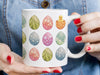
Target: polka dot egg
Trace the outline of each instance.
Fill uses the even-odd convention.
[[[53,40],[53,36],[48,32],[46,33],[45,33],[42,39],[42,40],[44,44],[44,45],[48,46],[52,44]]]
[[[46,16],[43,21],[43,25],[44,29],[49,30],[53,27],[53,21],[51,17],[50,16]]]
[[[66,52],[63,47],[61,47],[57,49],[56,54],[55,54],[57,59],[61,61],[62,60],[65,58],[66,54]]]
[[[32,61],[37,61],[38,60],[40,56],[39,52],[36,48],[32,48],[29,53],[29,56]]]
[[[36,32],[32,32],[30,35],[29,40],[32,45],[37,45],[38,44],[40,40],[38,34]]]

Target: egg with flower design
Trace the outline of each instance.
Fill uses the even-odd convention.
[[[47,32],[48,33],[45,33],[42,39],[42,40],[44,44],[44,45],[49,46],[51,45],[53,41],[53,37],[51,33]]]
[[[59,46],[60,45],[64,44],[66,38],[65,34],[61,31],[56,35],[56,42]]]
[[[39,18],[35,15],[34,15],[30,18],[29,23],[29,25],[31,29],[35,30],[39,28],[40,24],[40,22]]]
[[[39,36],[36,32],[32,32],[29,37],[29,40],[31,44],[35,46],[36,45],[39,43],[40,39],[39,40]]]
[[[42,23],[45,30],[50,30],[53,26],[53,21],[51,17],[49,16],[47,16],[43,19],[43,23]]]
[[[63,47],[59,47],[61,48],[58,48],[55,54],[58,61],[59,59],[60,61],[64,59],[66,55],[66,52],[64,48]]]
[[[37,61],[39,59],[40,55],[38,49],[34,48],[32,48],[29,53],[29,56],[32,61]]]

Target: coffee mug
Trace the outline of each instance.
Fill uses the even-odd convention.
[[[73,20],[80,17],[81,16],[76,15],[68,16],[68,10],[51,9],[23,9],[22,12],[22,35],[23,51],[23,60],[26,65],[38,67],[53,67],[62,66],[66,65],[68,61],[68,57],[73,58],[79,58],[83,56],[86,52],[85,52],[84,48],[77,54],[72,54],[68,48],[68,24]]]

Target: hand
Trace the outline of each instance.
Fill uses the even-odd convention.
[[[45,67],[46,68],[34,67],[28,66],[24,64],[21,57],[13,52],[12,53],[10,49],[7,45],[0,43],[0,69],[7,73],[7,74],[12,75],[39,75],[43,73],[53,73],[53,72],[57,73],[61,73],[62,71],[61,67],[55,67],[51,68]]]
[[[90,44],[91,45],[87,45],[85,48],[86,52],[87,52],[93,56],[100,60],[100,12],[95,12],[81,16],[80,17],[80,18],[74,20],[74,24],[78,27],[77,31],[80,35],[75,37],[75,41],[78,43],[85,43],[89,42]],[[86,34],[89,30],[91,33],[90,34]],[[80,14],[74,13],[72,13],[78,15]]]

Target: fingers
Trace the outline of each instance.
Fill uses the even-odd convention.
[[[81,22],[79,23],[77,23],[76,26],[81,26],[79,27],[78,27],[77,32],[81,34],[82,34],[82,35],[75,37],[75,41],[79,43],[86,42],[84,43],[88,42],[93,43],[91,42],[96,42],[100,41],[99,36],[100,38],[100,31],[98,31],[98,28],[100,30],[100,13],[98,12],[94,12],[96,13],[92,13],[84,15],[79,18],[80,21],[77,22]],[[85,34],[83,33],[88,33],[86,32],[91,31],[93,32],[95,29],[95,33]],[[74,22],[74,24],[76,20],[77,21],[77,18]]]
[[[15,61],[16,59],[16,62],[19,62],[24,64],[23,61],[22,57],[17,54],[13,52],[10,53],[13,54],[14,58]]]
[[[18,73],[12,72],[14,73],[10,73],[7,75],[39,75],[41,74],[36,74],[24,73]]]
[[[44,67],[45,68],[39,67],[35,67],[27,66],[23,64],[18,63],[16,62],[17,63],[13,62],[15,63],[5,68],[4,71],[9,74],[13,72],[18,73],[24,73],[29,74],[27,73],[31,74],[35,74],[48,73],[54,73],[52,72],[57,73],[61,73],[62,71],[61,67],[54,67],[50,68]]]
[[[0,70],[3,70],[7,65],[8,67],[8,64],[1,60],[0,61]]]
[[[49,74],[50,70],[49,68],[39,68],[28,66],[25,65],[20,63],[14,62],[13,64],[5,68],[4,71],[7,73],[13,72],[20,73],[44,73],[42,72],[47,71]]]
[[[74,20],[74,24],[79,25],[80,25],[94,19],[100,17],[100,13],[99,12],[96,12],[88,14],[82,16],[79,18]]]
[[[81,33],[81,35],[75,37],[75,41],[78,43],[85,43],[89,42],[90,44],[85,47],[85,51],[92,55],[93,56],[100,60],[100,12],[95,12],[93,13],[87,14],[82,16],[79,18],[74,20],[74,24],[78,27],[77,31],[80,35]],[[86,34],[89,30],[91,33],[90,34]]]
[[[86,52],[91,52],[89,53],[93,52],[100,52],[100,43],[96,43],[98,44],[92,44],[85,47]],[[97,54],[98,53],[96,53],[96,54]]]
[[[83,24],[83,25],[81,25],[81,27],[79,27],[77,31],[78,31],[78,33],[84,34],[83,33],[87,33],[88,31],[91,31],[98,28],[100,28],[100,18],[95,18],[94,20],[91,21],[89,21]],[[80,29],[81,28],[81,29]]]
[[[14,56],[11,54],[11,50],[10,49],[7,45],[0,43],[0,60],[2,60],[7,63],[12,64],[14,60]]]
[[[95,42],[100,41],[100,32],[96,32],[91,34],[86,34],[78,36],[75,37],[75,41],[78,43],[80,43],[84,42],[84,43],[88,42],[92,43],[90,42]]]
[[[52,67],[50,68],[52,73],[62,73],[62,68],[60,67]]]

